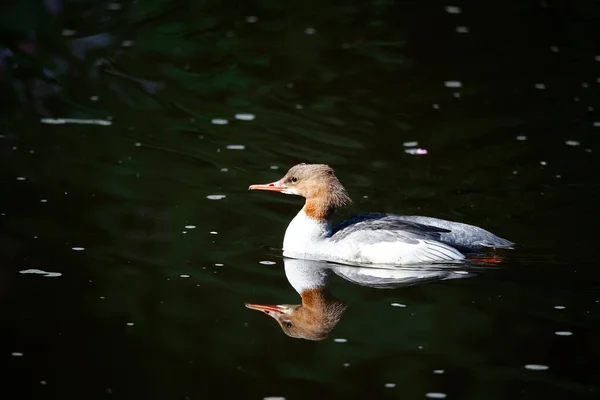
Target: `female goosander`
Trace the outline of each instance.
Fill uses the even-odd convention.
[[[283,242],[283,255],[291,258],[329,261],[347,264],[406,264],[439,262],[461,260],[466,257],[460,252],[474,252],[486,248],[512,248],[513,243],[476,226],[429,217],[392,215],[380,213],[362,214],[346,220],[331,228],[331,219],[335,210],[352,202],[350,198],[330,166],[322,164],[306,164],[302,163],[292,167],[283,178],[273,183],[252,185],[248,189],[270,191],[303,196],[306,200],[305,205],[291,222],[286,231]]]
[[[417,284],[449,279],[458,279],[472,276],[466,272],[432,266],[423,266],[407,268],[382,268],[347,266],[315,261],[284,258],[284,269],[288,282],[300,296],[302,303],[295,305],[285,304],[277,305],[245,303],[246,307],[254,310],[261,311],[275,319],[285,334],[291,337],[312,340],[323,340],[340,320],[345,309],[345,305],[330,295],[328,288],[332,272],[346,280],[358,285],[381,289],[398,288]]]

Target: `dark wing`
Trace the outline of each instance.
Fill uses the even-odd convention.
[[[450,230],[438,227],[400,219],[392,215],[381,213],[370,213],[355,216],[344,221],[333,227],[331,239],[333,242],[342,240],[351,234],[360,231],[384,231],[395,233],[389,236],[391,241],[401,239],[408,242],[412,240],[416,243],[417,239],[426,239],[440,241],[441,234],[450,232]],[[385,240],[385,235],[379,236],[379,240]]]

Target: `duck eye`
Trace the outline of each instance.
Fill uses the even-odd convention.
[[[287,328],[291,328],[292,326],[291,322],[289,321],[284,321],[284,323]]]
[[[291,182],[296,183],[298,180],[298,178],[296,177],[292,177],[291,180]]]

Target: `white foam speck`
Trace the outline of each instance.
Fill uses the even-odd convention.
[[[406,141],[408,142],[403,142],[403,146],[406,147],[414,147],[418,145],[418,141]]]
[[[121,46],[126,47],[131,47],[133,46],[135,42],[132,40],[124,40],[121,44]]]
[[[42,275],[45,277],[58,277],[62,276],[62,273],[56,272],[50,272],[37,269],[25,269],[27,270],[23,270],[19,271],[19,273],[24,274],[35,274]]]
[[[215,231],[208,232],[212,235],[216,235],[219,233],[216,231]]]
[[[600,62],[600,55],[596,56],[595,57],[595,61],[596,61]]]
[[[343,338],[334,338],[334,342],[339,343],[346,343],[347,341],[347,339]]]
[[[229,123],[230,122],[226,119],[215,118],[211,120],[211,123],[217,125],[225,125]]]
[[[572,332],[568,331],[557,331],[554,333],[558,336],[572,336],[573,334]]]
[[[545,161],[540,161],[540,163],[542,166],[546,166],[547,164],[547,162]]]
[[[447,397],[448,396],[444,393],[436,392],[430,392],[425,394],[425,397],[435,399],[443,399]]]
[[[521,136],[517,136],[516,139],[516,140],[520,141],[524,141],[527,140],[527,137],[523,135],[519,135]]]
[[[345,367],[349,367],[350,365],[350,363],[343,363],[344,368]]]
[[[49,200],[46,199],[41,199],[40,202],[45,203]]]
[[[65,124],[69,123],[78,124],[88,124],[104,126],[108,126],[112,125],[112,122],[108,120],[90,119],[82,119],[60,118],[43,118],[39,121],[42,123],[49,124]]]
[[[549,368],[550,367],[546,365],[532,364],[529,364],[525,365],[525,367],[526,369],[539,371],[548,370]]]
[[[462,95],[458,92],[454,92],[453,95],[453,97],[458,98],[462,97],[460,96]]]
[[[462,87],[462,82],[458,81],[447,81],[443,84],[447,87],[452,88],[458,88]]]
[[[593,125],[595,127],[600,127],[600,122],[594,122]]]
[[[220,172],[228,172],[228,168],[221,168]]]
[[[440,106],[438,104],[434,104],[431,106],[435,109],[440,109]]]
[[[535,89],[542,90],[546,88],[545,84],[541,83],[537,83],[534,85]]]
[[[197,227],[194,225],[185,225],[185,228],[188,229],[194,229]]]
[[[267,396],[269,397],[264,397],[263,400],[286,400],[285,397],[277,396]]]
[[[142,143],[140,142],[136,142],[135,145],[135,147],[141,147],[142,145]]]
[[[63,36],[74,36],[77,32],[77,31],[70,29],[63,29],[61,33],[62,33]]]
[[[396,307],[403,307],[401,308],[408,307],[404,304],[398,303],[391,303],[391,306]]]
[[[216,263],[213,265],[220,267],[224,266],[224,264],[222,263]]]
[[[552,52],[558,53],[559,52],[559,48],[556,46],[551,46],[550,48]]]
[[[462,12],[461,8],[457,6],[452,6],[450,5],[445,7],[446,12],[447,12],[450,14],[459,14]]]
[[[26,179],[26,177],[17,177],[16,179],[20,181],[25,181]]]
[[[558,305],[557,305],[553,307],[555,308],[553,309],[561,310],[566,309],[566,306]]]
[[[24,355],[24,353],[20,352],[12,352],[11,355],[16,357],[20,357]]]
[[[571,146],[579,146],[580,144],[580,142],[572,140],[567,140],[565,143],[566,145]]]
[[[46,385],[47,383],[47,382],[43,380],[41,381],[40,382],[41,385]]]
[[[90,96],[90,101],[98,101],[99,97],[97,96]]]
[[[207,199],[212,200],[220,200],[226,197],[226,195],[216,194],[214,195],[209,195],[208,194]]]
[[[585,152],[591,153],[592,151],[592,149],[588,149],[590,148],[586,149],[585,148]]]
[[[265,265],[272,265],[276,264],[275,262],[271,261],[261,261],[258,263]]]
[[[250,16],[246,17],[246,22],[250,23],[254,23],[258,22],[258,17],[254,16]]]
[[[243,150],[245,149],[245,145],[227,145],[226,148],[230,150]]]
[[[304,33],[308,35],[312,35],[316,34],[316,29],[312,27],[309,27],[304,30]]]
[[[275,165],[271,165],[273,166],[268,167],[273,170],[277,170],[279,167]]]
[[[255,119],[255,115],[254,114],[246,113],[237,113],[239,114],[235,114],[235,118],[239,120],[247,121],[251,121]]]
[[[436,369],[438,370],[433,370],[433,373],[436,374],[444,374],[445,371],[441,369]]]
[[[180,277],[183,278],[190,278],[190,275],[185,274],[181,274]]]
[[[456,28],[456,32],[459,33],[469,33],[469,28],[465,26],[457,26]]]
[[[134,323],[133,322],[129,322],[125,325],[130,326],[134,326]]]
[[[396,387],[396,384],[394,383],[386,383],[385,382],[384,387],[388,388],[392,388]]]
[[[73,247],[72,250],[77,251],[82,251],[86,248],[82,247]]]

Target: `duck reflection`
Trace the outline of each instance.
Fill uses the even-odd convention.
[[[334,328],[341,318],[346,307],[344,303],[332,296],[329,290],[330,277],[334,274],[355,284],[375,288],[388,289],[441,280],[463,278],[471,276],[473,274],[444,265],[414,265],[409,268],[399,267],[380,268],[339,265],[323,262],[307,260],[284,258],[284,268],[287,279],[291,285],[301,297],[302,304],[292,305],[288,304],[274,305],[245,303],[246,307],[254,310],[261,311],[275,319],[282,329],[284,333],[291,337],[317,341],[325,339],[330,331]]]

